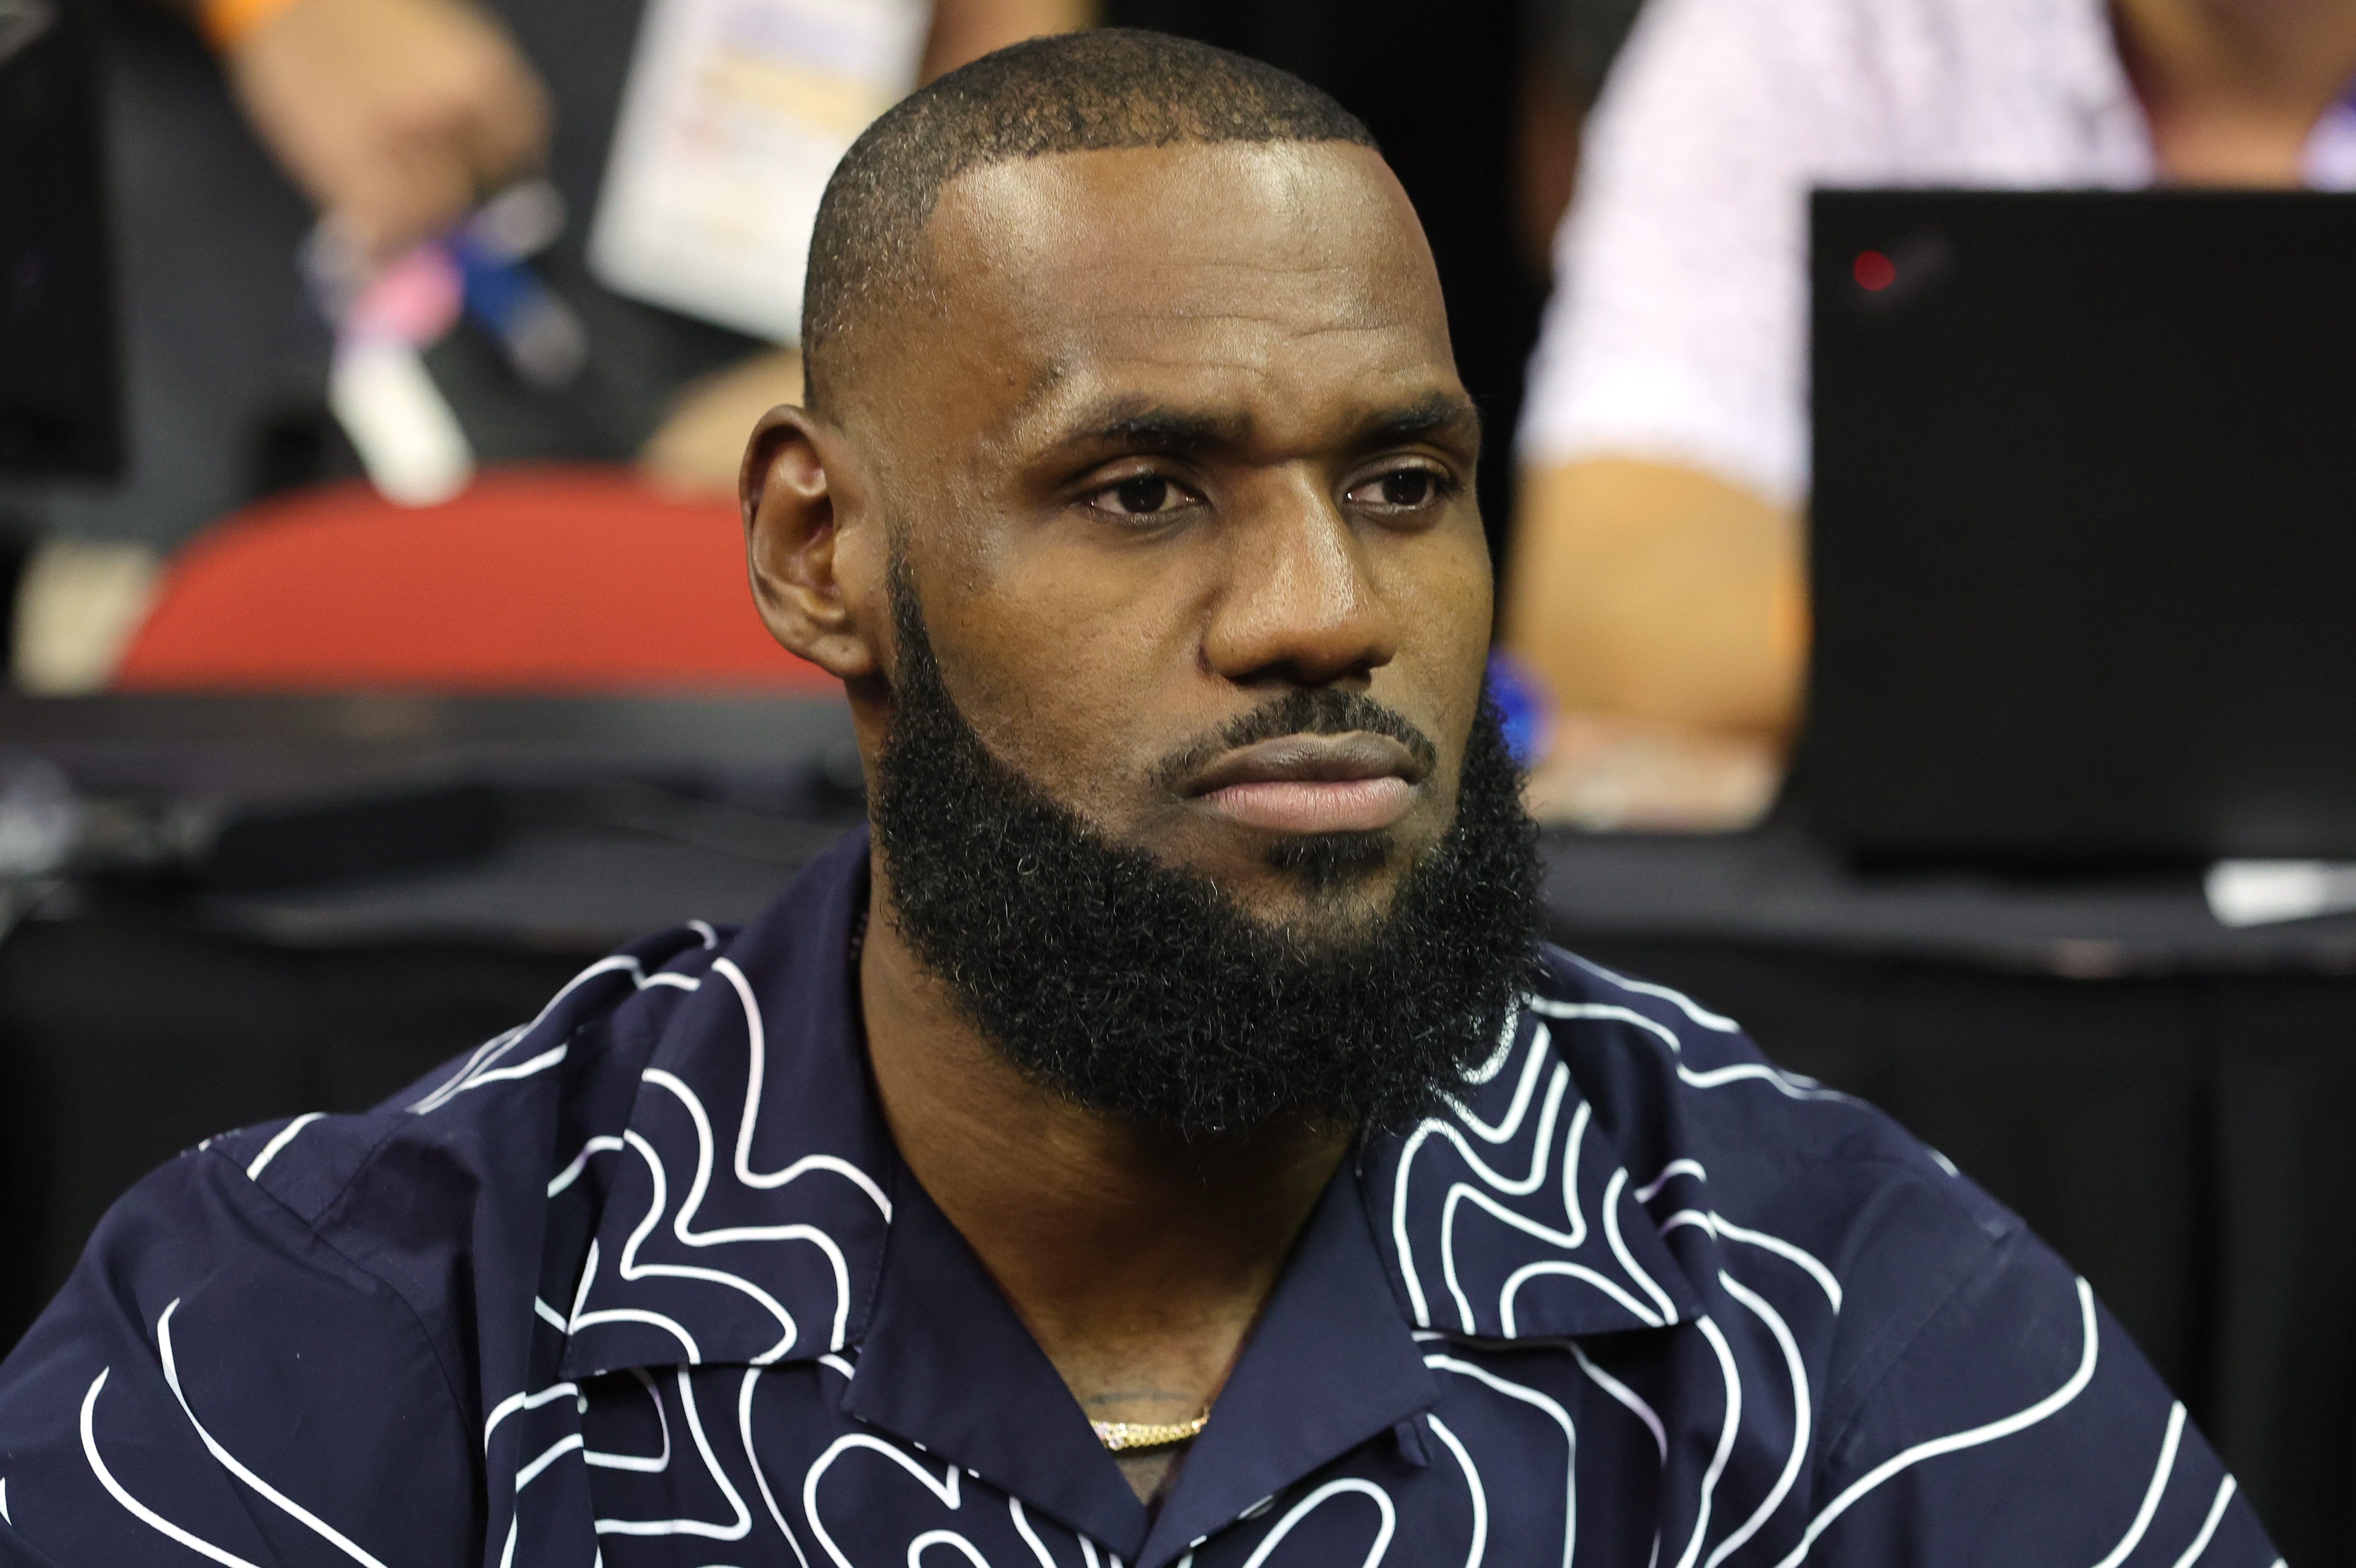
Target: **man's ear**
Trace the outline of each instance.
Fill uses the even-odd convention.
[[[786,648],[849,683],[873,677],[881,669],[881,655],[863,611],[870,585],[856,544],[845,547],[845,485],[852,458],[841,432],[789,404],[773,409],[755,425],[739,476],[750,575],[757,608],[773,636]]]

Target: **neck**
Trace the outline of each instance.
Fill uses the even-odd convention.
[[[2163,177],[2177,183],[2232,185],[2297,184],[2305,143],[2316,122],[2356,74],[2356,8],[2338,0],[2112,0],[2123,59],[2149,119]]]
[[[1207,1409],[1275,1281],[1291,1244],[1347,1148],[1346,1135],[1293,1123],[1237,1139],[1193,1144],[1077,1106],[1026,1080],[959,1014],[945,985],[907,949],[885,914],[885,869],[878,863],[860,982],[869,1054],[886,1122],[909,1168],[973,1248],[1092,1420],[1157,1422],[1185,1421]]]

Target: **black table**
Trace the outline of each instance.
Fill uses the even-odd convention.
[[[1731,838],[1550,836],[1545,851],[1554,934],[1597,961],[1683,987],[1739,1019],[1782,1061],[1879,1103],[2027,1218],[2094,1282],[2226,1454],[2290,1560],[2307,1565],[2356,1558],[2338,1488],[2356,1476],[2355,1376],[2343,1329],[2356,1317],[2356,1232],[2343,1208],[2356,1168],[2356,915],[2234,932],[2210,919],[2192,874],[2037,882],[1954,872],[1865,875],[1845,868],[1789,824]],[[693,917],[724,923],[750,917],[812,850],[858,817],[847,717],[836,702],[776,699],[155,699],[0,702],[0,776],[29,754],[53,759],[89,791],[263,818],[335,798],[398,801],[474,785],[496,789],[506,814],[492,842],[337,886],[253,887],[197,856],[177,871],[59,882],[0,947],[0,1346],[9,1342],[62,1275],[99,1212],[137,1174],[210,1131],[305,1109],[362,1107],[532,1010],[583,962],[632,934]]]

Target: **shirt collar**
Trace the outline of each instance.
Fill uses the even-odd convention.
[[[1664,1327],[1700,1317],[1699,1296],[1645,1212],[1616,1142],[1617,1118],[1587,1096],[1554,1038],[1556,1029],[1579,1019],[1622,1026],[1592,1068],[1613,1079],[1631,1029],[1665,1037],[1644,1048],[1677,1050],[1676,1036],[1664,1023],[1625,1007],[1586,1001],[1580,987],[1558,982],[1553,994],[1530,996],[1457,1098],[1407,1136],[1376,1140],[1361,1168],[1365,1203],[1386,1240],[1386,1263],[1408,1319],[1418,1328],[1486,1340],[1553,1339]]]
[[[587,1142],[615,1160],[569,1319],[562,1371],[568,1378],[684,1362],[755,1364],[809,1360],[855,1345],[864,1332],[894,1213],[898,1162],[871,1086],[858,1021],[851,939],[867,902],[867,835],[860,831],[828,850],[751,924],[721,943],[667,1026],[641,1078],[626,1130]]]
[[[644,1069],[626,1130],[601,1141],[615,1159],[568,1327],[564,1376],[689,1363],[773,1364],[854,1350],[858,1360],[844,1407],[1027,1498],[1135,1562],[1159,1562],[1289,1483],[1425,1408],[1434,1396],[1415,1331],[1501,1340],[1553,1339],[1659,1328],[1699,1317],[1698,1296],[1638,1203],[1608,1115],[1584,1094],[1552,1036],[1569,1019],[1601,1019],[1665,1034],[1665,1026],[1626,1008],[1586,1001],[1575,981],[1559,977],[1519,1012],[1455,1101],[1406,1135],[1371,1137],[1322,1198],[1173,1493],[1149,1533],[1145,1513],[981,1264],[897,1158],[865,1064],[851,947],[868,897],[868,835],[860,831],[823,855],[755,922],[719,945]],[[1580,1071],[1612,1078],[1609,1053]]]
[[[1213,1410],[1213,1419],[1191,1449],[1149,1539],[1133,1562],[1166,1563],[1207,1534],[1240,1517],[1297,1479],[1424,1411],[1438,1399],[1437,1384],[1387,1286],[1364,1204],[1346,1168],[1335,1176],[1312,1214]],[[1422,1464],[1421,1442],[1409,1436],[1394,1460]]]
[[[960,1236],[915,1181],[905,1183],[881,1285],[844,1404],[846,1413],[905,1437],[1047,1511],[1133,1563],[1163,1563],[1289,1484],[1414,1416],[1434,1402],[1437,1387],[1393,1303],[1355,1186],[1344,1172],[1323,1195],[1163,1508],[1151,1520],[1055,1371]]]

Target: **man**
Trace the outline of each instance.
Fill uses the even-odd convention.
[[[1798,712],[1807,639],[1801,521],[1808,484],[1804,200],[1812,186],[2132,187],[2156,185],[2356,187],[2356,7],[2342,0],[1651,0],[1590,127],[1578,197],[1557,240],[1558,288],[1535,359],[1516,453],[1524,474],[1506,622],[1511,641],[1573,713],[1564,755],[1542,772],[1558,798],[1606,805],[1628,820],[1720,821],[1763,805]]]
[[[780,640],[844,678],[870,772],[872,831],[832,850],[740,933],[691,925],[595,965],[536,1018],[380,1113],[249,1128],[189,1153],[123,1200],[59,1303],[0,1371],[0,1537],[11,1562],[913,1564],[1847,1563],[2271,1563],[2275,1556],[2212,1455],[2085,1288],[2010,1217],[1869,1109],[1778,1072],[1717,1014],[1536,944],[1532,838],[1481,682],[1491,600],[1471,475],[1478,438],[1415,217],[1355,122],[1290,77],[1195,45],[1119,31],[1018,46],[942,80],[877,123],[833,178],[809,280],[809,403],[764,419],[744,468],[752,575]]]

